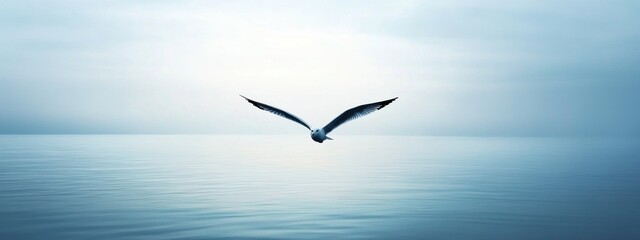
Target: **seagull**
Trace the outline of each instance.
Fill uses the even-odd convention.
[[[306,122],[292,114],[278,108],[252,100],[244,96],[240,95],[243,98],[261,110],[267,111],[295,122],[305,127],[311,131],[311,137],[315,142],[321,143],[326,140],[334,140],[326,135],[339,126],[347,122],[366,115],[381,109],[392,102],[397,99],[397,97],[383,101],[365,104],[352,108],[342,113],[328,124],[322,128],[316,129],[312,129]]]

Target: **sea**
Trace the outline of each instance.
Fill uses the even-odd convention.
[[[335,140],[318,144],[305,135],[0,135],[0,239],[327,239],[640,239],[640,138],[459,137],[423,136],[332,136]]]

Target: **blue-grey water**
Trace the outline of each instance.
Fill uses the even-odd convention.
[[[640,141],[636,139],[558,138],[481,138],[445,137],[335,136],[336,140],[318,144],[307,136],[161,135],[134,136],[118,135],[84,135],[14,136],[0,136],[0,239],[292,239],[376,238],[387,239],[640,239]]]

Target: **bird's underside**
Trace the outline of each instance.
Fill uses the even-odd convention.
[[[397,99],[397,97],[391,99],[373,103],[365,104],[352,108],[342,113],[323,128],[313,129],[305,122],[301,119],[292,114],[278,108],[262,103],[250,99],[241,95],[239,95],[258,108],[272,113],[298,123],[311,131],[311,138],[315,141],[321,143],[326,139],[333,140],[326,135],[339,126],[347,122],[381,109],[392,102]]]

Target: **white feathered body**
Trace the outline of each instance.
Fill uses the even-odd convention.
[[[327,137],[324,130],[322,129],[315,129],[311,131],[311,138],[315,141],[321,143],[325,140],[330,138]]]

